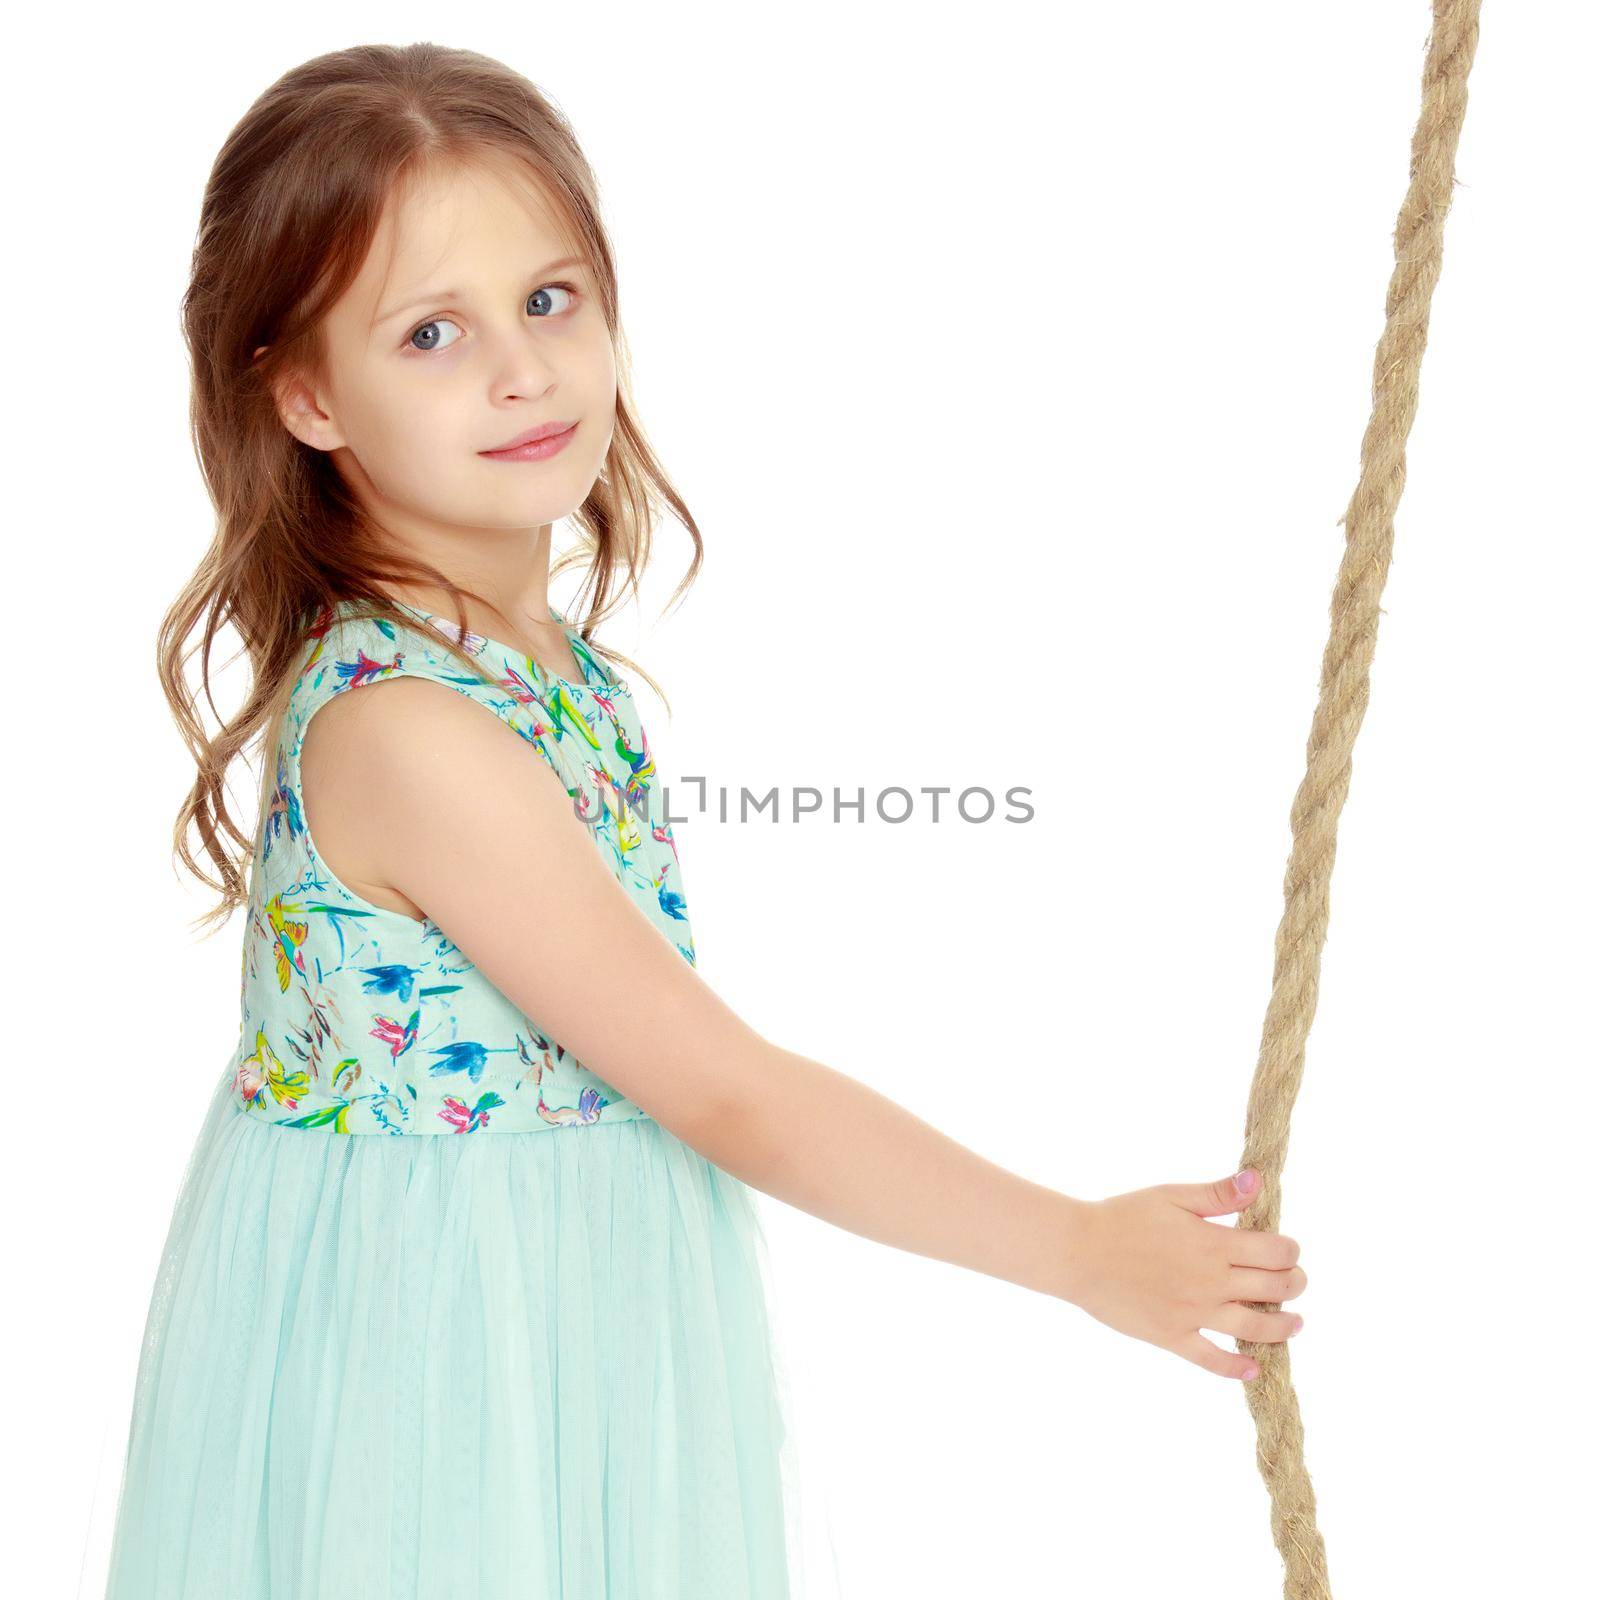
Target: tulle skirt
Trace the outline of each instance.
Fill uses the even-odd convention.
[[[240,1113],[227,1080],[219,1083],[181,1184],[149,1307],[113,1536],[107,1600],[796,1600],[803,1592],[799,1494],[787,1375],[770,1321],[766,1246],[752,1190],[649,1118],[523,1132],[391,1137],[275,1127]]]

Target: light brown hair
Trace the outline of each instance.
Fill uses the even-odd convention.
[[[423,42],[406,46],[362,45],[315,57],[286,73],[257,99],[223,142],[207,182],[181,317],[191,364],[190,425],[193,445],[217,518],[212,544],[162,622],[157,651],[161,686],[199,770],[174,827],[174,857],[222,897],[198,925],[219,924],[245,902],[278,727],[313,630],[333,605],[415,626],[376,585],[423,581],[449,592],[465,630],[464,593],[444,574],[389,547],[327,455],[297,440],[283,424],[274,397],[274,379],[325,370],[321,320],[359,272],[387,203],[399,188],[436,164],[512,158],[549,199],[593,277],[616,357],[617,389],[613,440],[589,496],[571,516],[580,541],[553,564],[552,576],[577,564],[587,569],[578,606],[567,618],[595,655],[623,662],[663,693],[647,672],[591,637],[596,627],[639,587],[657,514],[667,505],[690,533],[694,554],[669,603],[692,583],[704,553],[698,528],[646,441],[630,394],[628,356],[618,316],[616,271],[592,172],[564,116],[526,78],[481,53]],[[210,649],[223,622],[234,627],[251,661],[251,688],[231,721],[218,714],[210,683]],[[234,760],[259,735],[262,748],[261,796],[248,832],[227,811],[225,777]],[[220,726],[208,736],[197,710],[202,693]],[[195,828],[214,875],[189,850],[189,828]],[[191,689],[183,667],[198,654],[200,685]],[[476,661],[441,637],[440,644],[476,673]]]

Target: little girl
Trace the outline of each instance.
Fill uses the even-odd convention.
[[[1300,1321],[1277,1307],[1305,1288],[1294,1240],[1207,1221],[1249,1205],[1255,1174],[1077,1200],[995,1166],[853,1079],[768,1040],[737,1017],[698,973],[680,863],[634,691],[594,635],[621,575],[635,594],[660,500],[700,535],[649,448],[628,396],[614,263],[590,170],[563,118],[525,79],[477,53],[421,45],[345,49],[298,66],[261,96],[224,143],[205,193],[185,307],[196,451],[218,514],[214,542],[162,631],[162,678],[200,770],[175,834],[184,863],[245,913],[239,1034],[184,1175],[149,1308],[115,1526],[108,1600],[767,1600],[796,1593],[793,1466],[752,1187],[875,1240],[1035,1288],[1226,1378],[1252,1379],[1255,1366],[1199,1331],[1278,1342]],[[181,671],[184,641],[228,621],[244,639],[254,679],[238,716],[207,738]],[[551,526],[564,517],[577,529],[595,603],[577,624],[549,606]],[[262,791],[248,830],[228,815],[223,778],[234,757],[260,736]],[[216,877],[188,851],[194,826]]]

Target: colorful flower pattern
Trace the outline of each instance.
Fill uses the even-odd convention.
[[[299,758],[309,720],[330,698],[395,676],[413,675],[445,684],[491,708],[557,772],[614,875],[692,966],[695,954],[675,841],[660,802],[654,760],[629,686],[604,667],[560,616],[581,681],[557,678],[508,645],[469,632],[462,643],[494,682],[474,679],[438,640],[459,638],[453,621],[402,604],[414,624],[398,631],[385,620],[352,616],[344,602],[318,618],[272,755],[274,778],[257,839],[241,968],[241,1033],[231,1070],[238,1103],[244,1113],[287,1128],[357,1134],[434,1134],[557,1129],[649,1115],[588,1069],[486,979],[436,924],[376,905],[341,882],[317,853],[301,800]]]

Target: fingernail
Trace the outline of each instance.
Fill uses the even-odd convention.
[[[1241,1194],[1248,1194],[1253,1192],[1259,1180],[1255,1169],[1243,1169],[1235,1178],[1236,1187]]]
[[[1304,1327],[1304,1318],[1297,1315],[1291,1329],[1291,1336],[1298,1333]]]
[[[1243,1375],[1244,1381],[1254,1381],[1259,1375],[1259,1368],[1253,1366],[1245,1370]]]

